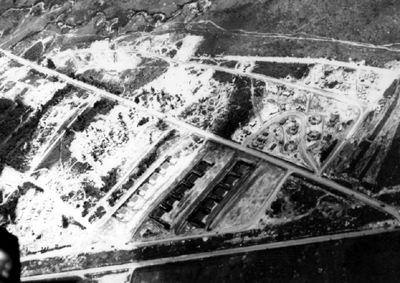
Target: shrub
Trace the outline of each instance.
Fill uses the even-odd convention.
[[[62,216],[62,227],[64,228],[68,228],[69,224],[69,221],[67,217],[63,215]]]

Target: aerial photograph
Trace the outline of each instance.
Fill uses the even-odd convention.
[[[0,283],[38,282],[91,283],[371,283],[400,283],[400,0],[0,0]]]

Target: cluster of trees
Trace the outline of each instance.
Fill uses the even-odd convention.
[[[235,88],[234,92],[230,95],[228,104],[225,110],[218,115],[214,121],[213,125],[211,126],[211,130],[213,133],[225,138],[229,139],[238,127],[243,124],[248,120],[253,108],[251,100],[250,79],[238,76],[235,80]]]
[[[106,99],[102,99],[94,103],[93,107],[87,110],[79,116],[77,118],[71,127],[72,130],[76,132],[81,132],[86,128],[87,128],[90,123],[93,122],[93,118],[98,114],[106,115],[107,114],[112,110],[117,103],[118,102],[111,101]]]
[[[52,60],[48,58],[47,61],[47,68],[52,69],[52,70],[56,69],[56,66]]]
[[[30,106],[26,106],[19,100],[13,101],[9,99],[4,98],[0,98],[0,143],[3,141],[20,125],[21,121],[24,121],[33,110]]]
[[[161,119],[160,118],[156,124],[156,126],[159,130],[164,131],[168,128],[168,124],[163,120]]]
[[[92,184],[91,183],[87,183],[84,187],[83,189],[87,198],[90,197],[92,197],[96,199],[100,199],[102,195],[101,191]],[[85,203],[84,206],[85,208]]]
[[[89,210],[93,205],[92,203],[87,200],[83,203],[83,206],[84,210],[83,210],[81,215],[83,216],[81,217],[85,217],[88,214]],[[85,190],[86,192],[86,189]]]
[[[130,175],[128,180],[121,186],[121,188],[113,192],[110,197],[107,201],[112,206],[116,205],[115,204],[123,195],[126,192],[130,189],[138,178],[143,175],[146,170],[154,163],[158,156],[158,146],[155,146],[139,163],[131,175]]]
[[[143,175],[146,170],[156,161],[159,154],[159,148],[164,144],[176,136],[176,130],[172,130],[168,135],[157,144],[153,148],[139,163],[132,174],[129,177],[128,181],[123,184],[120,189],[113,192],[111,196],[108,201],[112,207],[120,198],[124,193],[130,189],[138,178]],[[161,119],[159,122],[164,123]]]
[[[22,186],[18,186],[18,190],[15,190],[8,198],[6,202],[0,205],[0,216],[4,219],[6,223],[11,223],[15,224],[16,216],[16,208],[18,204],[18,202],[21,196],[25,195],[28,190],[32,188],[33,188],[38,192],[44,192],[44,190],[30,182],[25,182]],[[1,193],[1,198],[2,198],[2,191]],[[3,200],[1,199],[0,204]]]
[[[36,192],[44,192],[44,189],[28,181],[29,182],[24,182],[23,185],[18,187],[18,188],[22,195],[25,195],[28,190],[31,189],[35,189]]]
[[[278,78],[285,78],[289,75],[296,79],[300,79],[308,75],[310,69],[313,65],[308,64],[292,63],[265,62],[258,62],[253,70],[253,72],[262,74],[268,76]]]
[[[67,86],[60,90],[56,91],[52,98],[29,118],[25,123],[18,128],[18,130],[13,133],[6,143],[2,144],[0,148],[0,154],[4,159],[4,163],[18,170],[22,171],[26,170],[25,165],[25,155],[29,152],[30,148],[30,143],[41,119],[44,114],[52,107],[60,102],[66,94],[70,92],[73,88],[72,84]]]
[[[11,223],[15,224],[16,216],[16,209],[19,199],[21,195],[20,191],[16,190],[8,197],[7,202],[0,205],[0,216],[5,220],[5,224],[7,224]]]
[[[120,189],[115,190],[107,200],[108,204],[113,207],[117,201],[121,198],[126,190],[126,187],[124,191],[124,189],[120,188]],[[129,179],[127,183],[129,183],[129,187],[131,187],[132,186],[134,181],[131,179]]]
[[[70,224],[73,225],[75,225],[79,227],[83,230],[87,229],[86,228],[78,222],[74,220],[74,219],[70,217],[66,217],[65,215],[62,215],[62,227],[66,229],[67,228],[68,228]]]
[[[117,168],[113,168],[112,170],[108,172],[106,176],[102,176],[101,178],[104,183],[104,185],[100,190],[105,193],[109,192],[112,187],[117,183],[117,173],[118,169]]]
[[[84,187],[84,190],[87,198],[91,197],[95,199],[99,199],[113,187],[117,182],[117,172],[118,170],[119,169],[115,168],[108,172],[109,173],[105,176],[100,177],[104,183],[103,187],[99,189],[89,183]],[[82,217],[84,217],[88,214],[89,210],[93,205],[93,203],[88,200],[84,200],[83,206]]]
[[[142,102],[142,106],[148,107],[151,102],[155,98],[158,103],[160,108],[163,112],[168,110],[169,108],[171,109],[175,109],[175,102],[176,104],[180,103],[181,107],[184,103],[184,102],[181,97],[177,94],[174,95],[166,93],[164,90],[158,91],[160,92],[156,91],[152,86],[149,92],[147,89],[142,89],[140,94],[136,95],[134,99],[134,102],[138,104]]]
[[[160,141],[158,142],[146,156],[146,157],[141,160],[136,169],[134,174],[131,175],[130,180],[131,178],[134,180],[138,178],[143,175],[144,172],[157,160],[159,153],[159,148],[174,137],[175,137],[176,133],[177,133],[176,130],[172,130]]]
[[[138,122],[137,126],[141,126],[149,122],[150,118],[148,117],[144,117]]]
[[[101,207],[98,207],[93,215],[89,218],[89,222],[91,223],[96,219],[101,219],[106,213],[106,212],[103,206],[99,206]]]
[[[68,228],[69,224],[69,222],[68,218],[64,215],[62,215],[62,227],[64,228]]]
[[[1,175],[3,170],[5,166],[5,160],[0,154],[0,175]]]
[[[28,60],[36,62],[39,61],[40,58],[44,50],[43,42],[39,41],[31,47],[23,54],[23,58],[27,59]]]
[[[384,98],[387,99],[391,99],[395,93],[397,89],[399,82],[399,80],[394,80],[389,87],[389,88],[386,89],[383,95]]]
[[[75,73],[71,72],[67,74],[68,76],[72,78],[99,88],[116,95],[120,95],[123,93],[124,89],[122,86],[116,83],[109,82],[105,82],[99,79],[98,79],[96,75],[92,75],[93,70],[92,70],[85,72],[86,73],[76,75]]]

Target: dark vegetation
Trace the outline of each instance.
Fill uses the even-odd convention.
[[[77,37],[70,37],[67,39],[61,37],[56,39],[55,40],[53,44],[54,44],[60,47],[60,51],[63,51],[71,49],[80,49],[89,47],[91,43],[96,41],[99,40],[103,40],[106,38],[104,35],[98,34],[87,34],[89,35],[84,35]],[[61,69],[57,69],[60,71],[66,74],[68,74],[72,72],[71,67],[70,65],[69,68]],[[64,29],[66,30],[61,30],[61,33],[66,34],[69,32],[69,29]],[[70,72],[67,71],[69,70]]]
[[[27,77],[28,78],[35,80],[35,81],[39,79],[46,79],[47,77],[47,75],[39,71],[36,71],[38,70],[32,68],[32,69],[29,70]]]
[[[157,143],[145,157],[139,162],[134,170],[127,180],[120,188],[113,192],[107,200],[111,207],[115,205],[115,204],[123,195],[126,192],[133,186],[137,179],[141,177],[146,171],[157,159],[161,153],[160,149],[173,139],[179,133],[175,130],[171,130],[162,140]]]
[[[372,133],[368,138],[368,140],[372,142],[376,139],[383,127],[389,119],[396,107],[399,99],[400,97],[400,92],[396,91],[398,87],[398,82],[396,79],[391,85],[384,93],[384,97],[387,99],[393,99],[386,111],[384,116],[379,122]],[[364,154],[365,152],[361,153]]]
[[[145,89],[141,89],[141,91],[133,97],[128,96],[127,98],[132,100],[136,103],[148,108],[151,103],[155,98],[158,103],[159,103],[160,110],[161,112],[165,112],[171,109],[175,109],[176,105],[177,104],[182,106],[183,102],[181,98],[178,94],[173,95],[173,94],[166,93],[164,90],[158,91],[151,87],[150,91]]]
[[[283,224],[271,225],[267,225],[264,230],[274,230],[275,240],[288,240],[293,238],[302,237],[318,236],[350,230],[358,230],[369,224],[392,219],[390,215],[376,210],[368,206],[359,204],[348,196],[341,193],[339,194],[327,187],[322,187],[302,179],[294,177],[290,177],[281,190],[277,198],[271,205],[271,210],[267,210],[266,214],[270,217],[276,219],[289,218],[296,218],[291,221],[284,221]]]
[[[68,74],[71,78],[76,79],[82,82],[92,85],[96,87],[107,91],[113,94],[118,95],[122,94],[124,89],[119,83],[115,82],[108,81],[106,82],[102,80],[102,75],[99,71],[89,70],[81,74],[76,75],[73,73]]]
[[[249,116],[252,112],[251,92],[250,89],[251,83],[250,79],[237,76],[234,81],[235,86],[235,90],[230,95],[228,104],[226,107],[224,112],[218,114],[211,127],[211,131],[216,134],[224,138],[230,138],[234,132],[240,125],[245,123],[249,118]]]
[[[89,163],[85,162],[81,162],[77,161],[79,162],[74,163],[74,165],[72,169],[75,172],[79,174],[83,174],[90,170],[92,170],[92,166]]]
[[[84,187],[84,190],[87,195],[97,196],[96,197],[96,199],[100,199],[101,197],[101,195],[98,189],[92,185],[89,184]],[[90,200],[85,200],[83,204],[83,210],[81,214],[82,217],[85,217],[89,212],[90,208],[92,208],[95,204],[89,201]]]
[[[257,62],[253,70],[253,72],[280,79],[281,78],[285,78],[289,75],[296,79],[300,79],[308,75],[310,69],[313,65],[306,64],[292,63],[265,62]]]
[[[109,192],[112,187],[117,183],[117,174],[118,170],[119,169],[115,168],[108,172],[106,176],[102,176],[101,178],[104,183],[104,185],[100,190],[104,193],[105,193]]]
[[[39,41],[31,47],[23,54],[23,58],[24,58],[31,61],[38,62],[44,50],[43,42]]]
[[[113,192],[109,198],[107,200],[108,204],[113,207],[116,203],[124,194],[134,183],[134,181],[133,179],[129,179],[127,184],[125,187],[121,188],[119,188]]]
[[[3,219],[3,224],[8,224],[10,223],[15,224],[16,216],[16,209],[20,197],[26,194],[27,191],[32,188],[36,190],[36,192],[43,192],[45,191],[41,188],[29,182],[25,182],[23,185],[18,187],[18,190],[15,190],[8,198],[6,202],[0,205],[0,215]]]
[[[68,228],[69,224],[69,222],[68,218],[64,215],[62,215],[62,227],[64,228]]]
[[[236,66],[238,62],[236,61],[226,61],[224,62],[223,62],[219,65],[222,67],[230,68],[232,69],[236,67],[234,66]]]
[[[107,115],[117,104],[117,102],[111,101],[106,99],[102,99],[94,103],[93,107],[92,107],[88,109],[77,118],[74,123],[71,127],[72,130],[77,132],[81,132],[88,127],[88,125],[92,122],[94,117],[99,114],[103,115]]]
[[[79,277],[65,277],[67,278],[63,278],[51,280],[52,279],[46,280],[41,281],[39,282],[46,283],[91,283],[94,281],[87,279],[82,279]],[[28,283],[33,283],[37,281],[24,281]]]
[[[95,200],[99,200],[103,195],[100,190],[90,183],[89,183],[85,185],[83,189],[85,193],[87,198],[89,197],[93,197]],[[83,204],[83,210],[81,214],[83,218],[84,217],[89,213],[90,208],[94,206],[96,204],[95,203],[86,199]]]
[[[85,185],[84,190],[87,198],[91,197],[97,200],[98,200],[103,197],[106,193],[108,193],[117,182],[117,174],[118,170],[119,169],[115,168],[108,172],[106,176],[102,176],[101,178],[104,183],[104,184],[100,189],[96,187],[89,183]],[[82,217],[86,216],[89,212],[90,208],[94,206],[96,204],[93,202],[88,201],[90,200],[86,200],[83,205]],[[105,212],[100,211],[96,211],[94,215],[92,217],[100,215],[102,216]]]
[[[150,118],[148,117],[143,117],[138,123],[137,125],[138,127],[143,125],[149,122]]]
[[[136,170],[134,171],[133,175],[131,175],[129,181],[131,178],[136,179],[143,175],[146,170],[156,161],[158,156],[161,152],[160,153],[160,148],[169,141],[173,139],[179,133],[175,130],[171,130],[166,136],[155,145],[152,149],[139,163]]]
[[[399,82],[398,80],[394,80],[391,84],[388,89],[386,89],[383,95],[384,99],[390,99],[395,95]]]
[[[382,193],[375,198],[384,203],[392,205],[398,207],[400,207],[400,192],[390,192],[386,193]],[[367,189],[370,189],[367,187],[372,185],[367,183],[362,183],[362,186]]]
[[[186,2],[192,2],[188,0],[168,1],[161,2],[152,0],[152,1],[117,1],[109,2],[87,1],[80,1],[70,9],[59,17],[57,20],[68,23],[69,26],[79,29],[92,22],[90,20],[97,16],[95,14],[104,14],[107,21],[118,20],[112,25],[108,25],[104,23],[96,28],[95,34],[108,35],[113,34],[128,24],[132,17],[132,15],[143,13],[144,17],[137,17],[139,22],[128,30],[135,31],[148,32],[153,30],[157,22],[162,19],[160,15],[171,17],[173,13],[180,9]],[[34,3],[39,3],[43,2],[46,10],[56,5],[61,5],[65,4],[65,1],[56,0],[52,1],[48,0],[42,1],[39,0]],[[142,22],[144,18],[145,22],[143,24]],[[108,27],[112,30],[109,30],[105,27]],[[54,18],[50,18],[50,20],[54,20]],[[25,7],[28,4],[24,3]]]
[[[400,168],[400,124],[398,124],[396,130],[394,137],[386,156],[382,161],[382,164],[379,172],[376,178],[376,189],[373,191],[378,191],[385,187],[400,185],[400,176],[399,172]]]
[[[134,91],[154,80],[160,76],[165,73],[169,66],[167,62],[161,60],[157,60],[145,58],[139,68],[127,70],[123,72],[119,77],[125,81],[124,85],[126,90]]]
[[[164,121],[165,120],[159,119],[156,124],[155,127],[156,125],[157,129],[162,130],[160,131],[164,131],[168,128],[168,124]]]
[[[5,160],[1,155],[0,158],[0,175],[4,169],[5,165]]]
[[[25,165],[25,157],[26,153],[30,151],[30,142],[32,139],[34,133],[38,126],[40,120],[45,113],[53,106],[59,103],[63,98],[67,94],[74,90],[74,88],[72,85],[68,85],[62,89],[56,91],[51,99],[37,111],[24,123],[12,134],[6,143],[0,145],[0,156],[2,156],[5,164],[10,166],[18,170],[24,171],[28,169]]]
[[[295,282],[331,282],[350,283],[354,282],[377,283],[396,283],[400,275],[400,247],[398,243],[400,239],[400,232],[370,236],[338,240],[302,245],[215,257],[205,258],[181,262],[163,264],[139,268],[134,271],[132,278],[132,283],[140,282],[165,283],[194,282],[225,283],[248,282],[258,283]]]
[[[215,71],[213,78],[217,81],[221,83],[231,83],[235,80],[235,76],[232,74],[226,72],[220,71]]]
[[[41,162],[37,168],[50,168],[55,164],[61,161],[62,162],[66,162],[71,156],[71,151],[69,150],[69,146],[73,139],[74,135],[73,131],[67,130],[65,135],[54,147],[52,152]],[[78,168],[80,167],[78,163]]]
[[[10,8],[12,7],[15,2],[16,1],[10,0],[6,1],[4,1],[0,7],[0,15],[2,14]]]
[[[386,157],[382,160],[382,164],[379,173],[376,178],[376,186],[375,191],[388,186],[394,186],[400,184],[400,178],[397,173],[400,168],[399,156],[400,144],[400,124],[397,124],[396,131],[391,144],[389,150],[386,155]],[[398,82],[396,79],[386,91],[385,90],[384,97],[387,98],[391,98],[395,95],[394,101],[390,105],[383,118],[379,123],[369,138],[370,144],[364,143],[365,148],[368,149],[370,145],[377,137],[383,127],[392,114],[394,110],[397,105],[400,95],[398,87]],[[366,149],[362,148],[363,152]],[[361,155],[362,153],[358,154]]]
[[[16,216],[16,209],[19,199],[21,195],[20,191],[16,190],[9,196],[6,202],[1,205],[0,206],[0,215],[3,219],[2,218],[3,222],[2,225],[11,223],[15,224]]]
[[[91,223],[95,221],[97,219],[101,219],[106,213],[106,212],[103,206],[99,206],[101,207],[98,207],[93,215],[89,218],[89,222]]]
[[[319,36],[344,40],[377,44],[400,42],[399,29],[396,24],[399,19],[400,3],[394,0],[384,0],[380,1],[368,0],[338,1],[320,0],[302,0],[293,2],[289,0],[257,2],[247,0],[238,2],[232,1],[218,0],[213,3],[214,9],[207,14],[205,18],[210,19],[227,30],[241,29],[256,32],[289,34],[308,37]]]
[[[178,263],[171,263],[167,265],[157,265],[136,270],[132,278],[141,282],[275,282],[383,282],[397,282],[400,275],[400,263],[397,259],[400,255],[400,231],[361,237],[327,241],[325,242],[263,250],[256,252],[227,256],[229,260],[217,263],[218,271],[212,268],[209,263],[222,257],[212,257]],[[180,241],[172,241],[164,245],[151,245],[134,249],[82,254],[78,256],[84,260],[77,266],[75,257],[68,261],[63,257],[51,257],[41,260],[32,260],[23,263],[27,268],[24,274],[34,275],[54,273],[53,265],[57,265],[60,271],[80,270],[86,268],[109,266],[110,260],[115,264],[121,264],[133,262],[214,251],[259,244],[265,242],[263,237],[259,238],[260,234],[252,231],[242,233],[230,234],[211,237],[205,242],[202,237]],[[250,255],[260,253],[260,257],[252,260]],[[248,236],[252,241],[244,240]],[[141,271],[145,270],[144,276]]]
[[[28,181],[23,183],[21,187],[20,185],[18,188],[22,195],[25,195],[28,190],[31,189],[35,189],[36,192],[44,192],[43,188],[40,187]]]
[[[283,241],[297,238],[321,236],[348,231],[356,231],[363,230],[362,227],[371,223],[388,220],[392,220],[389,215],[380,212],[370,207],[359,207],[347,211],[342,214],[339,212],[334,216],[328,216],[327,218],[325,208],[331,205],[336,205],[331,198],[325,198],[321,204],[323,207],[320,211],[314,210],[306,217],[299,219],[299,220],[281,224],[274,227],[271,225],[266,226],[265,231],[269,231],[274,228],[274,239],[277,241]],[[343,219],[339,221],[337,218],[343,215]],[[383,227],[386,228],[390,228],[389,224]],[[350,222],[347,225],[346,220]]]
[[[366,64],[371,66],[384,67],[385,62],[396,60],[400,60],[400,53],[387,50],[368,48],[362,48],[355,46],[347,45],[336,42],[312,41],[296,39],[270,38],[250,37],[239,34],[225,33],[218,30],[205,32],[203,28],[190,31],[205,38],[200,45],[196,52],[196,56],[200,56],[206,54],[214,55],[219,54],[249,56],[265,56],[296,57],[305,58],[309,57],[316,58],[324,58],[338,60],[348,62],[350,57],[354,61],[358,61],[365,60]]]
[[[28,255],[32,254],[45,253],[51,251],[60,250],[64,248],[71,247],[71,245],[65,245],[61,246],[55,245],[55,246],[51,248],[47,247],[42,247],[40,251],[41,252],[32,252],[28,251],[27,253]]]
[[[337,138],[336,140],[333,141],[329,146],[322,148],[320,159],[321,164],[322,163],[325,162],[325,161],[329,156],[333,150],[336,146],[338,142]]]
[[[26,106],[19,100],[13,101],[5,98],[1,98],[0,101],[0,145],[22,122],[26,120],[33,110],[33,109],[28,106]]]
[[[144,58],[139,68],[131,69],[122,72],[119,76],[120,81],[104,81],[104,75],[100,69],[100,71],[94,70],[88,70],[81,74],[76,75],[75,71],[72,67],[68,68],[58,69],[58,71],[64,73],[70,77],[89,84],[114,94],[119,95],[123,94],[124,89],[127,92],[136,90],[157,78],[165,72],[169,66],[166,61]],[[55,67],[53,62],[48,60],[47,64],[49,68]]]
[[[379,137],[383,128],[395,114],[396,107],[400,98],[400,93],[398,90],[398,82],[396,79],[384,93],[385,104],[383,116],[379,121],[375,113],[371,112],[366,118],[363,123],[365,126],[371,124],[373,127],[367,133],[365,138],[360,141],[356,147],[349,145],[341,151],[341,158],[349,165],[345,168],[334,169],[337,174],[345,173],[352,178],[352,182],[358,186],[362,185],[367,190],[376,193],[387,187],[394,186],[400,184],[400,179],[396,173],[400,167],[399,159],[400,129],[400,125],[394,125],[395,133],[392,141],[389,145],[387,154],[381,159],[377,158],[383,146]],[[364,178],[370,170],[378,161],[380,164],[379,170],[375,180],[364,181]],[[383,198],[390,199],[389,195],[382,195]],[[375,149],[368,157],[367,154],[373,148]],[[359,132],[364,131],[364,128],[360,128]],[[389,203],[393,203],[391,200]]]
[[[51,59],[47,59],[47,68],[54,70],[56,69],[56,65],[54,63]]]

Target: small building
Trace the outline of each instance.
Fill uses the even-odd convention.
[[[170,158],[169,160],[169,164],[174,165],[176,165],[178,161],[178,159],[176,158]]]
[[[158,169],[158,173],[162,175],[165,175],[167,171],[167,170],[170,166],[171,165],[167,162],[164,162]]]
[[[150,177],[148,181],[149,184],[154,186],[157,183],[161,176],[159,173],[153,173]]]

